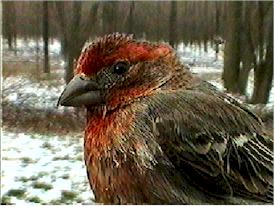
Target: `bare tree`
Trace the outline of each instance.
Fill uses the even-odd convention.
[[[238,85],[239,93],[245,95],[248,81],[249,73],[253,67],[253,64],[256,64],[256,58],[254,55],[254,47],[251,34],[252,30],[251,29],[250,12],[251,14],[250,6],[248,2],[242,2],[242,17],[241,15],[242,21],[242,31],[240,35],[241,40],[240,44],[242,49],[241,50],[241,64],[238,81]]]
[[[160,35],[161,37],[160,31],[161,31],[160,29],[161,23],[160,19],[161,21],[161,3],[159,0],[157,3],[157,7],[156,11],[157,15],[157,22],[156,29],[157,35],[156,39],[159,41],[161,39]]]
[[[130,2],[129,14],[127,24],[128,22],[128,32],[132,34],[133,32],[134,34],[134,22],[135,24],[134,18],[134,14],[135,2],[133,1]]]
[[[169,44],[174,47],[175,47],[177,36],[177,26],[176,28],[177,22],[176,23],[177,19],[177,1],[171,1],[170,6],[170,12],[169,23],[170,21],[169,26],[170,26],[169,31]]]
[[[44,51],[44,72],[46,73],[50,73],[49,60],[48,42],[49,38],[49,26],[48,9],[48,3],[49,2],[45,1],[43,3],[43,33]]]
[[[216,60],[218,60],[219,49],[219,45],[220,43],[218,39],[219,39],[219,34],[220,36],[219,32],[220,26],[220,11],[219,7],[218,2],[215,2],[215,31],[216,39],[214,40],[215,42],[215,48]]]
[[[273,48],[273,2],[268,2],[265,4],[272,4],[272,5],[267,7],[268,11],[263,12],[259,12],[260,15],[264,15],[264,14],[269,17],[267,35],[266,53],[264,57],[260,57],[260,61],[258,65],[255,67],[254,72],[254,89],[251,101],[251,103],[267,103],[270,91],[272,85],[273,75],[273,54],[274,56]],[[261,54],[261,50],[265,50],[260,48],[264,46],[263,45],[259,47],[259,57]],[[259,7],[263,7],[259,10],[263,10],[264,5],[259,3]],[[262,38],[263,33],[259,36]],[[262,17],[263,21],[264,17]]]
[[[72,79],[73,75],[74,62],[79,55],[84,44],[87,40],[91,32],[92,27],[90,22],[95,22],[99,3],[95,2],[91,5],[87,20],[84,22],[81,20],[83,19],[81,14],[82,7],[84,2],[78,2],[76,1],[71,3],[73,7],[73,15],[70,17],[66,15],[66,9],[69,5],[65,2],[59,1],[61,2],[55,2],[57,14],[59,21],[61,36],[62,53],[64,57],[66,63],[65,70],[65,80],[67,83]]]
[[[229,10],[227,18],[228,18],[228,31],[227,31],[225,47],[224,54],[224,68],[223,75],[224,87],[229,91],[235,93],[239,91],[238,86],[238,80],[240,68],[240,31],[241,21],[240,17],[241,11],[241,2],[228,2],[228,10]]]
[[[37,3],[33,5],[33,6],[36,12],[35,15],[35,25],[37,25],[34,29],[35,36],[36,42],[36,68],[38,72],[39,70],[39,57],[40,59],[39,50],[40,50],[39,43],[39,38],[41,35],[41,31],[39,26],[41,21],[40,12],[41,6],[40,2],[35,2]]]
[[[103,12],[102,11],[103,27],[103,33],[106,34],[112,33],[117,31],[117,17],[118,3],[120,3],[115,1],[111,1],[109,2],[102,2]]]
[[[15,2],[11,1],[7,2],[6,0],[4,3],[3,1],[3,14],[2,12],[3,18],[3,28],[4,36],[7,38],[8,42],[9,49],[13,49],[13,43],[15,40],[13,39],[16,39],[16,17],[15,6]]]
[[[261,77],[266,70],[268,55],[271,50],[267,48],[268,43],[267,30],[271,27],[267,23],[267,18],[268,8],[273,7],[273,2],[208,2],[186,1],[167,1],[151,2],[145,1],[141,2],[137,1],[121,2],[116,1],[108,2],[104,1],[80,2],[73,2],[59,1],[52,3],[48,2],[48,25],[50,29],[50,34],[48,30],[48,39],[60,38],[62,52],[66,65],[66,81],[68,82],[73,75],[74,62],[78,57],[85,42],[92,37],[114,32],[125,32],[134,33],[137,38],[143,38],[154,41],[158,40],[169,41],[172,46],[175,46],[179,40],[184,42],[185,45],[195,44],[207,50],[209,40],[215,40],[210,42],[212,47],[216,50],[216,59],[219,52],[219,46],[220,40],[226,40],[223,78],[225,87],[229,91],[245,94],[249,73],[253,68],[255,75],[253,102],[258,102],[261,90],[269,87],[263,87],[261,83],[267,80]],[[43,36],[43,22],[43,6],[44,2],[16,1],[11,2],[3,1],[3,35],[12,49],[15,45],[17,35],[26,39]],[[37,11],[37,8],[33,4],[41,4],[41,12]],[[51,10],[51,5],[55,5],[55,9]]]

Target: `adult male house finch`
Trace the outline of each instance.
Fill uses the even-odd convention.
[[[153,43],[135,40],[129,35],[115,33],[98,39],[85,48],[79,58],[73,80],[69,83],[59,99],[59,104],[65,106],[85,106],[87,110],[87,122],[84,141],[85,159],[89,181],[95,195],[96,202],[108,204],[223,204],[269,203],[273,202],[273,141],[266,136],[260,119],[242,105],[225,94],[218,91],[210,84],[193,75],[179,60],[175,52],[169,45]]]

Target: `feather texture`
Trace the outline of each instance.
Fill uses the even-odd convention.
[[[199,85],[191,90],[182,90],[160,91],[152,96],[141,99],[115,113],[124,114],[123,116],[111,115],[117,118],[113,122],[119,124],[119,128],[128,129],[118,135],[110,129],[109,139],[118,141],[112,148],[111,153],[122,153],[116,168],[108,168],[105,160],[101,162],[104,167],[105,173],[97,173],[106,178],[108,176],[114,180],[106,181],[105,186],[112,185],[115,189],[109,193],[111,198],[114,194],[121,198],[118,203],[133,203],[178,204],[182,203],[193,204],[234,204],[236,200],[243,199],[236,203],[251,203],[264,202],[271,203],[273,198],[272,192],[273,186],[273,163],[272,140],[265,136],[262,125],[258,118],[232,102],[225,102],[223,98],[227,98],[223,93],[221,97],[206,93],[205,87],[201,92]],[[127,189],[128,194],[123,196],[117,192],[119,188]],[[95,174],[98,167],[90,169],[90,174]],[[128,166],[131,166],[131,174],[126,176],[124,173],[129,171]],[[102,201],[106,203],[114,203],[106,198]],[[119,180],[124,180],[123,187],[118,184]],[[113,159],[114,155],[109,155],[109,159]],[[99,197],[106,194],[99,193]],[[92,163],[98,163],[95,159]],[[91,164],[87,164],[89,170]]]
[[[218,91],[215,87],[193,75],[187,67],[181,63],[175,53],[170,46],[163,44],[156,44],[134,40],[132,36],[115,33],[98,39],[84,49],[78,61],[76,72],[87,80],[97,81],[101,96],[105,101],[103,105],[87,105],[88,115],[84,144],[85,148],[85,161],[87,168],[87,174],[97,202],[108,204],[260,204],[273,203],[273,141],[266,135],[261,120],[243,105],[227,95]],[[119,61],[123,61],[128,67],[125,73],[118,75],[112,69]]]

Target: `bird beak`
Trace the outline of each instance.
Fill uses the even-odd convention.
[[[81,75],[76,75],[68,84],[64,90],[59,98],[57,105],[57,106],[61,105],[62,106],[70,106],[77,107],[91,105],[96,105],[101,104],[104,102],[99,90],[97,82],[94,80],[87,80],[80,76]]]

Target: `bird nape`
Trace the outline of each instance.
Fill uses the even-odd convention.
[[[87,110],[87,124],[85,129],[84,146],[84,155],[89,181],[97,202],[107,204],[261,204],[273,202],[273,140],[266,135],[262,121],[242,104],[218,90],[210,84],[193,75],[187,67],[181,63],[175,52],[169,45],[135,40],[129,35],[115,33],[99,38],[86,47],[81,53],[75,69],[75,76],[67,86],[59,99],[59,104],[65,106],[85,106]]]

